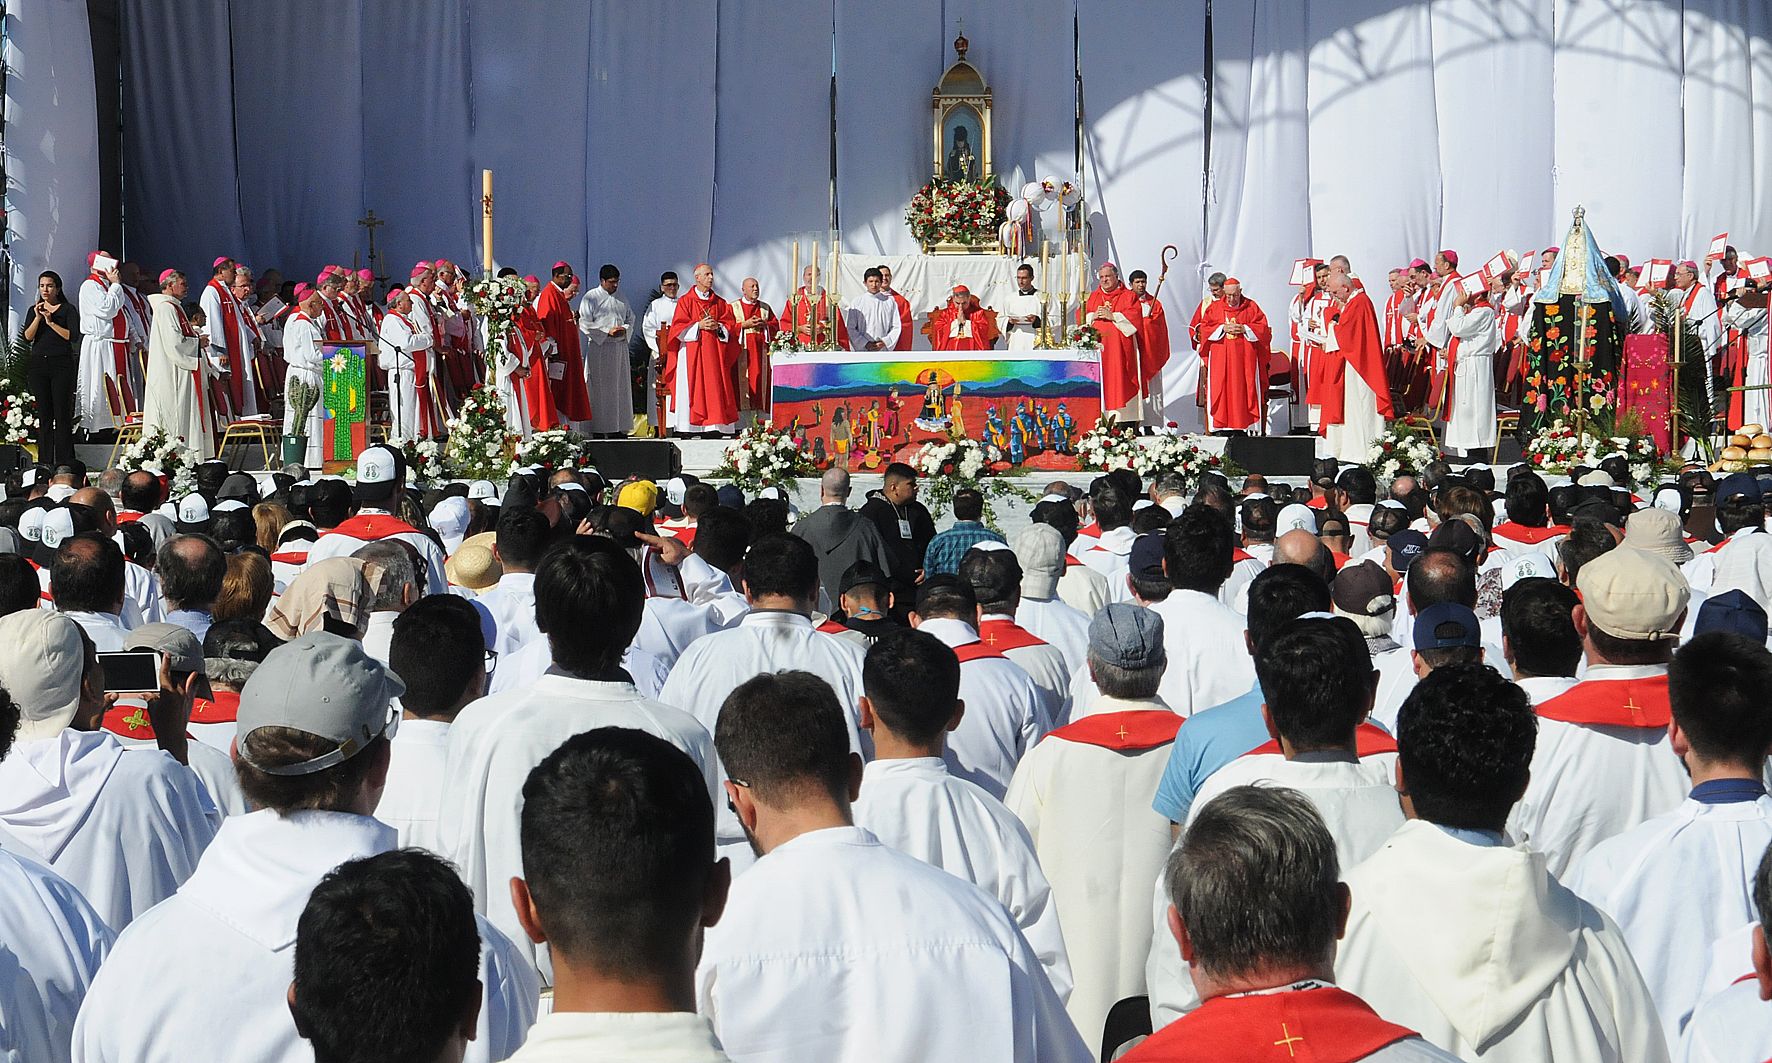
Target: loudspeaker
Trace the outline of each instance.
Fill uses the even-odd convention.
[[[588,440],[586,445],[590,458],[604,477],[611,482],[618,482],[631,475],[661,483],[678,475],[682,467],[681,452],[676,443],[667,439],[628,439],[624,440]]]
[[[1227,439],[1226,457],[1249,472],[1268,476],[1309,477],[1312,471],[1317,436],[1232,436]]]

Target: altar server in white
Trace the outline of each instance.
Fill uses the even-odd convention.
[[[286,436],[305,435],[308,440],[303,464],[317,470],[322,464],[322,439],[325,416],[324,404],[319,400],[323,379],[323,333],[315,317],[323,300],[318,290],[309,288],[297,296],[297,310],[287,318],[284,328],[284,353],[287,364],[284,391],[286,398],[292,394],[291,387],[299,383],[312,390],[316,399],[301,425],[295,423],[296,410],[293,403],[287,403],[282,431]]]
[[[1576,581],[1581,602],[1573,607],[1573,624],[1583,640],[1586,669],[1580,681],[1558,695],[1536,703],[1539,729],[1527,790],[1509,818],[1508,836],[1545,854],[1551,874],[1562,875],[1599,842],[1679,806],[1689,787],[1685,769],[1669,747],[1668,665],[1688,602],[1688,587],[1670,560],[1621,546],[1582,566]]]
[[[1249,691],[1256,677],[1245,639],[1246,624],[1244,617],[1222,603],[1218,593],[1232,572],[1234,545],[1230,523],[1216,511],[1199,506],[1176,519],[1163,537],[1163,571],[1174,588],[1167,598],[1150,606],[1164,619],[1164,638],[1169,662],[1159,696],[1182,717],[1227,702]]]
[[[94,983],[75,1025],[73,1059],[79,1063],[181,1063],[197,1059],[293,1063],[314,1058],[312,1047],[297,1034],[287,1002],[298,921],[312,889],[338,864],[396,848],[396,832],[373,818],[390,763],[388,733],[398,722],[392,700],[404,690],[400,680],[364,654],[356,641],[317,631],[280,646],[259,667],[240,696],[237,760],[243,788],[260,811],[229,819],[187,884],[124,932]],[[537,1012],[539,991],[533,973],[500,931],[480,920],[482,1001],[475,1038],[466,1051],[468,1061],[502,1061],[520,1045]]]
[[[1765,711],[1764,692],[1772,689],[1772,655],[1763,643],[1717,631],[1699,636],[1678,650],[1667,675],[1672,718],[1668,731],[1671,755],[1682,761],[1693,785],[1687,799],[1675,808],[1598,844],[1574,865],[1567,881],[1571,889],[1618,921],[1650,989],[1671,1049],[1699,1000],[1712,941],[1756,917],[1751,896],[1755,871],[1772,840],[1772,803],[1762,782],[1767,756],[1772,750],[1772,720]]]
[[[954,652],[932,634],[907,630],[881,638],[869,648],[864,669],[865,694],[860,701],[861,719],[874,744],[875,758],[864,767],[860,795],[853,804],[854,822],[888,845],[977,885],[1002,903],[1034,949],[1061,1001],[1071,994],[1072,978],[1057,909],[1025,826],[998,800],[976,785],[951,775],[943,759],[946,735],[959,725],[966,706],[959,696],[961,669]]]
[[[864,274],[865,291],[846,308],[846,324],[852,350],[874,352],[895,350],[899,338],[901,325],[897,302],[883,287],[883,272],[877,267],[870,267]]]
[[[128,752],[100,723],[104,713],[103,676],[91,642],[72,618],[41,610],[28,610],[0,617],[0,684],[18,707],[20,720],[11,749],[0,763],[0,846],[49,865],[78,889],[110,928],[120,929],[172,893],[188,878],[215,832],[221,818],[195,774],[165,753]]]
[[[160,275],[160,291],[149,297],[152,314],[143,416],[143,432],[159,429],[183,441],[199,461],[214,457],[213,412],[210,408],[208,364],[202,353],[209,340],[200,336],[185,314],[182,302],[189,289],[183,273],[169,268]]]
[[[1046,708],[1047,698],[1023,669],[981,640],[977,629],[978,603],[970,585],[953,576],[931,576],[919,585],[911,620],[913,626],[941,640],[957,653],[961,667],[961,695],[969,708],[947,742],[946,759],[955,776],[974,782],[1000,801],[1022,755],[1054,727]]]
[[[380,321],[378,360],[380,367],[388,376],[391,441],[397,444],[418,438],[418,397],[413,352],[417,331],[412,317],[413,298],[403,289],[393,293],[388,304],[388,311]]]
[[[1485,665],[1454,665],[1433,670],[1411,693],[1398,716],[1397,784],[1408,819],[1372,857],[1344,872],[1353,903],[1336,963],[1336,984],[1361,997],[1389,1020],[1417,1030],[1426,1040],[1464,1059],[1492,1061],[1659,1061],[1668,1057],[1647,989],[1618,926],[1552,877],[1540,852],[1507,843],[1502,832],[1510,807],[1525,788],[1536,730],[1531,705],[1520,689]]]
[[[1772,848],[1768,850],[1758,864],[1751,883],[1751,902],[1755,912],[1753,922],[1725,939],[1740,945],[1741,960],[1730,966],[1725,986],[1705,996],[1685,1025],[1675,1057],[1679,1063],[1729,1063],[1736,1060],[1761,1060],[1772,1057],[1772,986],[1772,902]],[[1745,967],[1746,974],[1738,977],[1734,973],[1738,966]]]
[[[1034,287],[1034,270],[1030,264],[1022,263],[1016,269],[1017,288],[1005,301],[1003,311],[1007,340],[1006,349],[1013,351],[1035,350],[1038,344],[1042,317],[1041,296]]]
[[[68,1063],[73,1029],[78,1009],[98,969],[113,945],[115,936],[77,889],[46,865],[13,852],[0,850],[0,940],[4,940],[10,974],[0,991],[0,1053],[8,1060],[54,1063]]]
[[[872,833],[853,824],[851,808],[862,779],[862,765],[850,748],[845,710],[829,686],[815,674],[791,671],[756,677],[732,691],[720,713],[715,743],[728,773],[724,794],[761,859],[735,881],[722,921],[708,932],[697,978],[698,1011],[711,1020],[724,1051],[735,1061],[870,1063],[882,1060],[1086,1061],[1094,1057],[1078,1035],[1033,950],[999,902],[975,886],[883,844]]]
[[[633,405],[629,366],[628,347],[634,322],[634,312],[618,294],[620,271],[612,264],[604,264],[599,270],[599,284],[590,288],[581,300],[578,312],[578,327],[586,338],[582,358],[592,413],[590,421],[574,427],[582,433],[597,435],[626,435],[633,427]]]
[[[439,828],[445,851],[475,893],[476,907],[515,942],[527,961],[540,971],[544,985],[553,984],[549,953],[525,935],[512,904],[509,880],[522,873],[520,822],[523,785],[531,770],[571,735],[596,727],[622,727],[647,731],[686,751],[703,770],[711,801],[716,792],[711,735],[685,712],[642,697],[621,670],[622,653],[638,629],[644,592],[639,567],[609,539],[585,537],[550,551],[536,576],[536,620],[549,646],[553,666],[530,686],[486,697],[467,706],[457,715],[448,736]]]
[[[750,546],[745,555],[743,590],[752,610],[735,626],[697,638],[674,664],[658,700],[685,710],[711,733],[716,733],[723,703],[734,688],[756,675],[788,669],[810,670],[831,685],[847,716],[851,748],[863,752],[857,703],[862,691],[863,649],[853,642],[817,631],[810,620],[819,592],[818,562],[810,546],[792,535],[767,535]],[[719,809],[719,838],[724,854],[743,861],[744,835],[732,811]]]
[[[1489,305],[1488,294],[1480,288],[1474,296],[1461,282],[1452,294],[1453,308],[1444,325],[1450,338],[1446,348],[1446,357],[1450,365],[1450,389],[1445,409],[1446,427],[1443,446],[1469,454],[1494,447],[1496,435],[1493,360],[1500,338],[1494,309]]]
[[[1091,626],[1090,656],[1097,685],[1115,707],[1054,731],[1022,757],[1004,802],[1027,828],[1052,892],[1075,984],[1066,1007],[1087,1042],[1099,1044],[1108,1010],[1120,999],[1145,994],[1145,962],[1151,935],[1146,884],[1158,876],[1171,845],[1168,821],[1151,809],[1150,795],[1156,791],[1181,721],[1155,694],[1165,665],[1160,618],[1146,609],[1118,602],[1107,606]]]
[[[107,396],[106,381],[111,381],[127,410],[140,408],[139,374],[130,367],[135,344],[131,342],[131,325],[126,308],[128,301],[120,279],[120,266],[103,251],[94,251],[88,256],[89,274],[80,286],[78,301],[81,334],[77,408],[82,426],[92,433],[116,426]],[[94,266],[102,256],[111,263],[102,272]],[[120,364],[126,369],[121,375],[117,370]]]
[[[1395,745],[1381,730],[1363,722],[1370,712],[1376,684],[1362,634],[1351,619],[1306,616],[1280,627],[1257,649],[1256,672],[1265,699],[1263,715],[1274,741],[1222,767],[1204,781],[1188,811],[1190,826],[1215,797],[1241,786],[1286,787],[1299,791],[1317,808],[1334,839],[1338,860],[1350,867],[1375,852],[1404,820],[1394,783]],[[1161,884],[1157,882],[1152,900],[1153,936],[1147,974],[1153,1023],[1162,1024],[1199,1005],[1191,980],[1169,938]]]

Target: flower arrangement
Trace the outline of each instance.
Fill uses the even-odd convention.
[[[984,444],[950,428],[946,439],[923,444],[910,459],[909,464],[917,471],[925,489],[924,498],[935,516],[939,516],[951,506],[954,495],[962,489],[978,490],[984,497],[984,524],[996,529],[994,500],[1009,497],[1031,502],[1035,497],[1031,492],[1017,487],[996,475],[990,451]]]
[[[1589,430],[1579,431],[1560,417],[1541,428],[1528,439],[1523,448],[1522,459],[1540,472],[1564,473],[1576,466],[1597,467],[1601,461],[1613,455],[1622,454],[1629,463],[1631,484],[1626,486],[1638,491],[1653,487],[1660,472],[1659,454],[1654,440],[1647,436],[1605,435]]]
[[[550,473],[564,469],[579,470],[590,466],[582,436],[567,429],[557,428],[536,432],[517,445],[511,468],[538,467]]]
[[[1086,350],[1096,350],[1100,348],[1101,342],[1100,332],[1092,326],[1084,324],[1073,324],[1067,330],[1065,336],[1065,346],[1071,349]]]
[[[806,450],[783,428],[779,428],[771,421],[763,421],[746,428],[726,447],[718,466],[709,473],[709,478],[730,482],[750,496],[768,485],[793,489],[795,479],[819,476],[819,471]]]
[[[1141,476],[1148,480],[1164,474],[1177,473],[1186,481],[1183,490],[1191,492],[1196,489],[1203,474],[1215,471],[1226,472],[1226,462],[1222,455],[1199,447],[1190,436],[1168,431],[1148,440],[1148,445],[1139,446],[1133,467]]]
[[[118,467],[125,472],[146,471],[160,477],[168,485],[170,498],[177,498],[196,490],[195,470],[196,460],[182,437],[169,435],[163,428],[155,427],[144,431],[142,437],[123,451],[118,458]]]
[[[451,476],[466,479],[501,479],[509,475],[512,439],[507,435],[505,407],[493,386],[483,385],[472,389],[464,399],[456,416],[446,422],[447,441],[441,462]]]
[[[528,305],[527,289],[519,277],[483,278],[468,285],[465,294],[468,306],[485,324],[487,331],[487,350],[490,356],[504,348],[503,338],[514,325],[521,310]]]
[[[1126,468],[1137,468],[1142,449],[1139,445],[1135,429],[1128,427],[1119,427],[1113,413],[1103,414],[1096,424],[1079,438],[1076,449],[1080,469],[1111,471]]]
[[[0,445],[23,445],[31,442],[39,425],[34,409],[35,403],[31,397],[10,391],[2,391],[0,395]]]
[[[408,468],[418,483],[429,483],[447,479],[448,473],[444,461],[444,447],[438,440],[432,439],[405,440],[400,446]]]
[[[955,181],[938,181],[924,185],[912,198],[906,210],[906,221],[914,238],[926,248],[939,242],[973,245],[996,243],[1005,215],[1010,194],[999,186],[994,176],[979,182]]]
[[[1399,429],[1393,425],[1387,427],[1370,445],[1365,463],[1377,479],[1388,482],[1400,476],[1419,474],[1427,465],[1440,458],[1440,454],[1433,444],[1419,436]]]

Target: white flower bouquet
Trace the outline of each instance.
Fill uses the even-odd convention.
[[[584,438],[575,432],[560,427],[533,433],[529,439],[519,442],[511,466],[512,470],[523,467],[539,467],[551,473],[563,469],[578,470],[590,467]]]
[[[493,386],[483,385],[472,389],[464,399],[456,415],[446,422],[447,442],[443,450],[442,463],[449,476],[464,479],[501,480],[509,475],[514,437],[507,433],[505,406]]]
[[[180,437],[170,435],[162,428],[156,427],[144,431],[142,438],[123,450],[118,459],[118,467],[125,472],[145,471],[160,477],[168,486],[168,498],[178,498],[195,490],[195,458],[185,441]]]
[[[1427,465],[1440,458],[1437,448],[1429,441],[1418,435],[1403,431],[1393,425],[1388,427],[1374,439],[1368,450],[1365,463],[1377,480],[1388,483],[1400,476],[1419,474]]]
[[[1135,429],[1128,427],[1119,427],[1112,413],[1101,416],[1096,425],[1079,437],[1077,444],[1077,455],[1080,468],[1087,470],[1111,471],[1128,468],[1137,469],[1142,450]]]
[[[1654,486],[1661,471],[1659,452],[1653,439],[1645,435],[1601,435],[1590,430],[1580,431],[1560,418],[1541,428],[1524,444],[1522,458],[1537,471],[1562,474],[1577,466],[1597,467],[1601,461],[1619,454],[1627,459],[1632,483],[1624,486],[1638,492]]]
[[[804,447],[770,420],[747,427],[725,450],[718,466],[708,474],[710,479],[729,481],[750,496],[768,485],[792,489],[796,479],[818,477],[819,470]]]
[[[34,438],[39,422],[34,410],[34,400],[29,396],[11,392],[0,393],[0,445],[22,445],[30,443]]]
[[[526,287],[519,277],[483,278],[467,286],[465,296],[469,309],[486,324],[488,352],[502,350],[504,336],[513,327],[520,312],[529,302]]]
[[[937,517],[948,509],[956,492],[967,488],[979,491],[985,499],[984,523],[996,528],[993,500],[1012,497],[1031,502],[1035,495],[998,477],[992,462],[1001,458],[984,444],[950,429],[947,439],[922,444],[908,462],[917,472],[923,483],[923,498]]]

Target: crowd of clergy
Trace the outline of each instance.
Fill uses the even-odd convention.
[[[1276,1060],[1761,1061],[1772,1055],[1772,802],[1765,785],[1772,740],[1772,478],[1690,472],[1633,495],[1622,456],[1550,481],[1528,468],[1432,466],[1381,485],[1367,467],[1320,459],[1306,485],[1112,472],[1080,486],[1053,481],[1010,538],[986,525],[982,497],[962,490],[939,527],[903,464],[860,501],[842,468],[823,476],[816,506],[679,477],[663,484],[568,468],[419,490],[395,447],[365,449],[353,481],[291,469],[255,477],[207,460],[178,497],[154,474],[59,463],[13,473],[0,508],[0,787],[0,1056],[43,1063],[570,1061]]]

